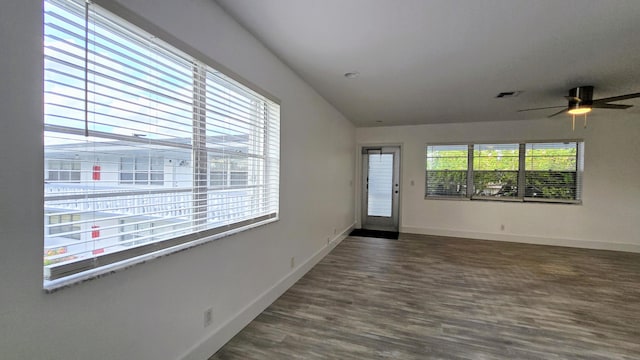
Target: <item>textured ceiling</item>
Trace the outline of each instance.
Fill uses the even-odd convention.
[[[640,91],[640,0],[484,0],[480,1],[464,0],[216,0],[220,5],[357,126],[368,126],[533,119],[553,114],[554,109],[518,113],[518,109],[566,104],[564,97],[570,88],[582,85],[595,85],[594,99]],[[640,101],[635,99],[621,102],[636,105],[624,112],[640,114]],[[523,91],[518,97],[497,99],[498,92]],[[354,71],[361,73],[357,79],[347,79],[342,75]],[[604,113],[622,110],[593,110]]]

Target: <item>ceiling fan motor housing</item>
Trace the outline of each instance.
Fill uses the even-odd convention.
[[[569,108],[575,107],[575,105],[585,106],[586,105],[588,106],[593,104],[593,92],[594,86],[581,86],[583,87],[578,87],[570,89],[568,98],[569,100]]]

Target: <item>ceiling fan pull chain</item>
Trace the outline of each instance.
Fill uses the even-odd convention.
[[[575,131],[575,115],[572,115],[572,131]]]
[[[585,114],[584,119],[584,129],[588,128],[587,127],[587,114]]]

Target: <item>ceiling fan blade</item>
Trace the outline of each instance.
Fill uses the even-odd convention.
[[[548,116],[547,118],[551,118],[558,115],[563,113],[567,111],[566,107],[565,109],[562,110],[553,114]]]
[[[522,109],[516,111],[518,112],[522,112],[538,110],[551,109],[555,108],[568,107],[565,105],[560,105],[562,106],[558,106],[544,107],[536,108]]]
[[[612,104],[600,103],[595,103],[591,106],[594,108],[614,109],[627,109],[634,106],[632,105]]]
[[[640,93],[631,93],[633,94],[629,94],[599,99],[593,100],[593,104],[601,103],[605,103],[624,100],[640,97]]]

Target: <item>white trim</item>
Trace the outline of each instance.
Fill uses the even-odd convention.
[[[399,232],[417,234],[464,238],[522,243],[541,245],[547,245],[589,249],[619,251],[640,253],[640,244],[618,243],[614,243],[601,241],[563,238],[554,238],[542,237],[514,234],[509,234],[489,233],[433,228],[428,228],[401,226]]]
[[[180,359],[183,360],[205,360],[210,357],[239,332],[256,317],[276,300],[318,263],[354,229],[356,224],[354,222],[306,260],[244,307],[230,319],[215,329],[205,338],[199,342],[186,352]]]

